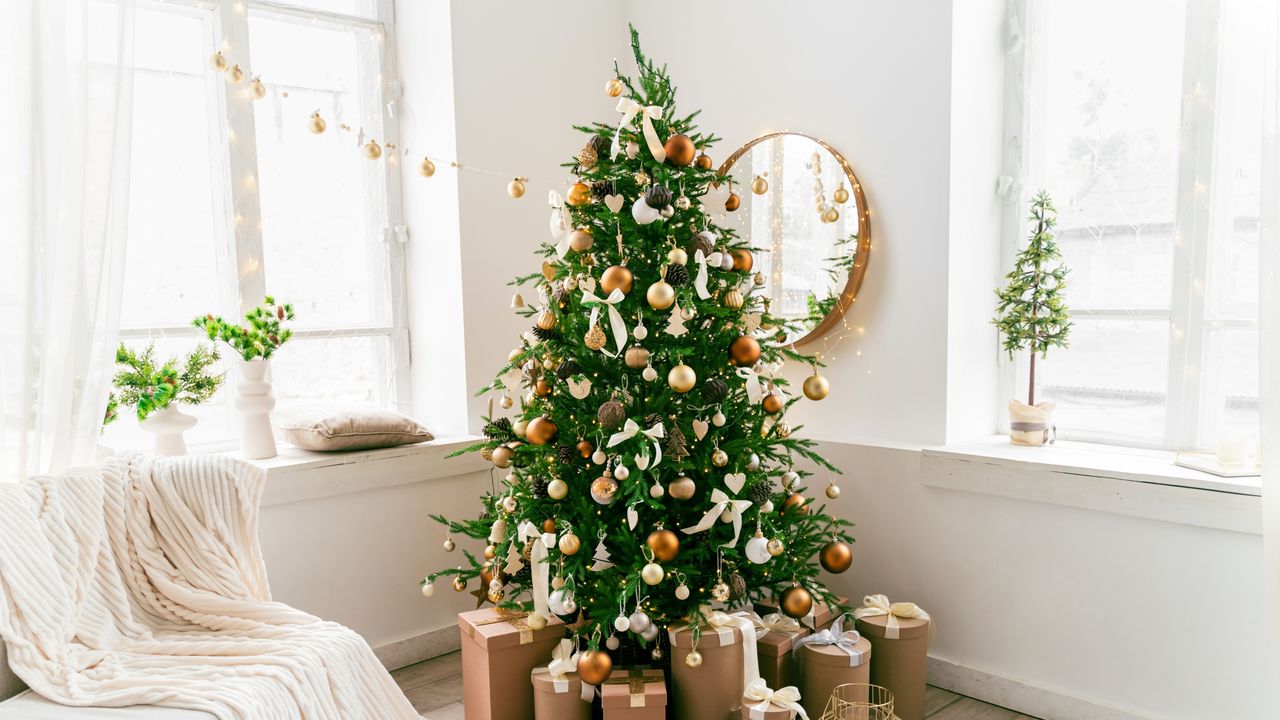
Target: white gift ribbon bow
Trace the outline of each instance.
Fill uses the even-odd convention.
[[[598,318],[601,304],[607,307],[612,334],[619,354],[626,343],[627,331],[626,325],[615,305],[625,300],[625,296],[620,288],[616,288],[605,298],[600,298],[588,290],[583,290],[582,305],[592,305],[590,317],[590,326],[594,326]],[[617,353],[610,353],[605,350],[603,351],[611,357],[615,357]]]
[[[561,639],[552,654],[552,659],[548,666],[548,670],[554,680],[566,680],[568,674],[576,671],[576,646],[572,639]]]
[[[617,111],[623,114],[611,148],[611,157],[616,156],[620,150],[620,134],[623,128],[628,127],[638,113],[642,120],[643,134],[651,153],[657,162],[661,163],[665,161],[666,155],[663,143],[659,139],[652,122],[655,119],[661,119],[663,114],[663,108],[659,106],[643,106],[631,99],[626,97],[620,99],[616,107]]]
[[[695,263],[698,267],[694,282],[695,289],[699,298],[705,300],[710,298],[711,294],[707,288],[708,278],[707,261],[703,251],[699,249],[695,252],[694,259]]]
[[[745,688],[744,697],[758,703],[748,705],[750,720],[764,720],[771,704],[776,705],[792,712],[793,717],[797,715],[808,720],[808,715],[800,703],[801,695],[797,688],[793,686],[786,686],[776,690],[769,689],[766,682],[763,678],[757,678]]]
[[[828,645],[833,646],[847,654],[850,660],[849,667],[855,667],[861,664],[864,659],[863,653],[856,648],[857,643],[862,639],[860,635],[855,629],[845,630],[842,625],[847,614],[841,616],[834,621],[830,627],[812,635],[798,639],[793,646],[792,653],[798,651],[800,647],[807,645]]]
[[[885,635],[886,639],[898,639],[900,635],[900,624],[897,618],[916,618],[930,621],[930,615],[916,604],[907,602],[893,603],[883,594],[864,596],[863,606],[854,610],[853,615],[855,619],[859,619],[883,615],[889,616],[886,624]]]
[[[713,611],[707,618],[707,625],[718,633],[735,627],[739,629],[743,639],[743,655],[744,659],[743,676],[743,688],[747,687],[759,679],[759,668],[756,641],[753,623],[741,613],[730,615],[720,611]]]
[[[732,547],[736,545],[740,535],[742,523],[742,515],[752,504],[751,500],[739,499],[733,499],[721,490],[717,488],[712,491],[711,498],[713,505],[696,525],[681,529],[686,534],[694,534],[711,529],[721,514],[729,510],[734,528],[734,536],[732,540],[721,545],[721,547]]]
[[[551,189],[548,193],[548,202],[552,209],[549,221],[549,229],[553,238],[557,241],[556,248],[558,257],[563,260],[569,249],[569,243],[572,227],[572,218],[561,194]]]
[[[795,635],[802,630],[800,623],[794,619],[779,613],[769,613],[762,617],[753,612],[744,614],[753,622],[756,629],[757,638],[763,638],[768,632],[777,632],[782,634]]]
[[[639,433],[653,442],[655,453],[655,458],[649,467],[656,467],[662,460],[661,447],[659,441],[665,437],[665,428],[661,422],[656,422],[647,430],[641,431],[641,426],[629,417],[621,430],[611,435],[606,447],[611,448],[634,437]]]

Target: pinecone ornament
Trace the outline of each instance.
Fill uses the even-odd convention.
[[[674,264],[668,267],[666,275],[666,282],[673,287],[680,287],[688,283],[690,279],[688,269],[683,265]]]
[[[556,452],[558,461],[563,464],[568,464],[574,461],[577,457],[577,449],[572,445],[558,445]]]
[[[547,497],[547,487],[549,482],[545,477],[536,476],[531,479],[531,490],[532,494],[535,499],[542,499]]]
[[[767,502],[771,500],[772,488],[768,480],[764,480],[751,486],[748,490],[748,499],[750,499],[754,507],[758,508],[762,506]]]
[[[614,193],[614,183],[609,180],[603,180],[594,182],[590,185],[593,198],[597,201],[602,201],[606,196]]]
[[[729,589],[729,601],[734,602],[746,596],[747,590],[747,584],[745,578],[741,575],[737,573],[732,573],[726,579]]]

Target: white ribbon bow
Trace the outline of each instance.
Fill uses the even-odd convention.
[[[808,720],[808,715],[800,703],[801,695],[797,688],[793,686],[786,686],[776,690],[769,689],[766,682],[763,678],[757,678],[745,688],[744,697],[758,703],[748,705],[750,720],[764,720],[771,704],[776,705],[792,712],[793,717],[797,715]]]
[[[611,436],[606,446],[611,448],[628,440],[640,434],[652,441],[655,453],[655,458],[649,467],[656,467],[662,460],[661,447],[659,441],[665,437],[665,428],[661,422],[656,422],[647,430],[641,431],[641,426],[629,417],[625,422],[623,428]]]
[[[694,282],[695,289],[699,298],[705,300],[710,298],[711,294],[707,287],[708,279],[707,260],[702,250],[698,249],[695,253],[694,258],[695,262],[698,267]]]
[[[897,603],[890,603],[889,599],[882,594],[864,596],[863,606],[854,610],[853,615],[855,619],[884,615],[888,616],[885,632],[885,639],[896,639],[900,637],[900,624],[897,618],[916,618],[930,621],[930,615],[914,603],[907,602]]]
[[[611,152],[611,157],[616,156],[620,151],[620,134],[623,128],[628,127],[638,113],[642,120],[643,134],[651,153],[658,163],[665,162],[666,155],[663,143],[659,139],[652,122],[655,119],[662,119],[664,109],[660,106],[643,106],[631,99],[623,97],[619,101],[615,109],[623,115],[612,143]]]
[[[542,617],[548,619],[552,617],[549,607],[549,597],[550,587],[549,580],[550,564],[547,560],[549,555],[548,545],[545,536],[540,540],[533,543],[530,556],[533,590],[534,611]],[[551,539],[554,543],[554,534]]]
[[[694,534],[708,530],[713,526],[717,518],[727,509],[731,515],[730,521],[734,524],[734,535],[732,540],[721,545],[726,548],[735,546],[739,538],[742,524],[742,515],[752,504],[751,500],[739,499],[732,499],[720,489],[713,489],[711,496],[713,505],[696,525],[681,529],[686,534]]]
[[[554,190],[549,190],[548,195],[548,202],[552,209],[549,221],[549,229],[553,238],[557,241],[556,248],[558,257],[563,260],[569,249],[569,243],[572,227],[572,218],[562,195]]]
[[[604,305],[608,310],[611,330],[614,338],[618,353],[620,353],[626,343],[627,331],[626,325],[615,305],[625,300],[625,296],[620,288],[616,288],[605,298],[600,298],[588,290],[583,290],[582,305],[593,305],[590,316],[590,326],[594,326],[598,318],[600,306]],[[602,349],[609,357],[615,357],[617,353],[611,353]]]
[[[854,667],[860,665],[864,659],[863,653],[855,647],[862,638],[856,630],[844,630],[843,625],[844,618],[848,615],[842,615],[834,621],[830,627],[812,635],[797,640],[792,649],[793,654],[805,645],[828,645],[833,646],[847,654],[850,660],[849,666]]]
[[[561,639],[552,654],[552,659],[548,666],[549,672],[554,680],[566,680],[569,673],[576,671],[576,647],[572,639]]]
[[[746,392],[751,403],[757,404],[763,400],[764,396],[764,390],[757,374],[751,367],[740,367],[736,369],[736,373],[744,379]]]
[[[783,634],[794,635],[802,631],[799,621],[779,613],[769,613],[762,617],[754,613],[746,613],[747,618],[751,619],[756,629],[757,639],[763,638],[768,632],[777,632]]]

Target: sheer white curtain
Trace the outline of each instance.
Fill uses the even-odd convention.
[[[1263,165],[1262,172],[1260,306],[1261,434],[1263,465],[1264,552],[1269,593],[1271,666],[1267,686],[1268,700],[1273,711],[1280,710],[1280,8],[1273,2],[1266,30],[1269,40],[1263,97]]]
[[[92,461],[106,401],[120,306],[131,142],[133,0],[8,0],[0,10],[0,96],[7,98],[0,123],[0,215],[5,226],[0,238],[0,454],[0,482]]]

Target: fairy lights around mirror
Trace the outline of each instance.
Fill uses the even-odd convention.
[[[843,315],[854,302],[865,274],[871,248],[870,214],[860,182],[843,156],[822,140],[798,133],[778,132],[755,138],[733,153],[720,168],[720,173],[731,177],[735,186],[753,186],[753,192],[742,197],[742,207],[724,219],[756,250],[757,267],[765,276],[765,296],[770,301],[770,313],[788,320],[789,332],[781,342],[801,346],[819,339],[843,322]]]

